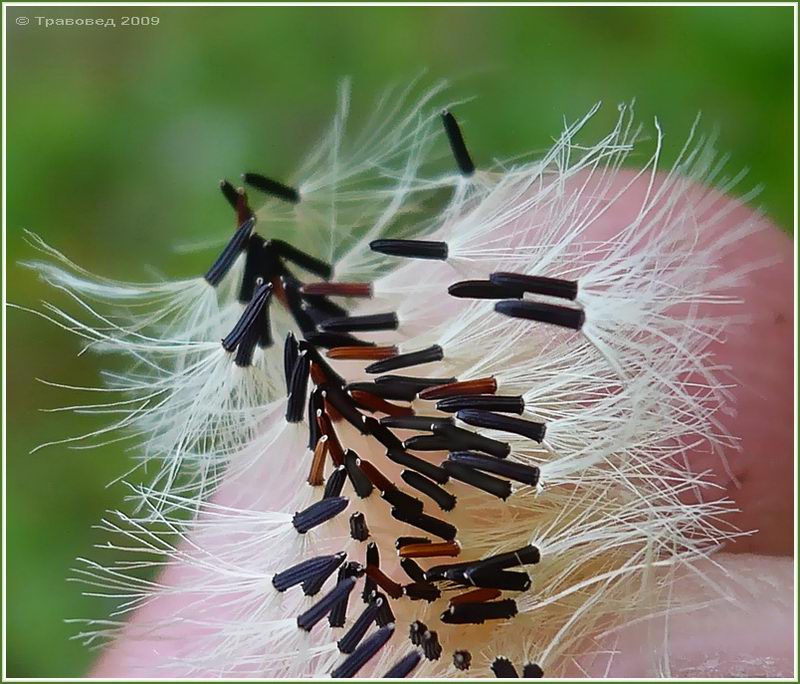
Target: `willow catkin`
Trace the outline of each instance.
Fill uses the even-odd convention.
[[[121,428],[135,442],[151,480],[133,489],[137,513],[112,512],[102,521],[120,561],[83,561],[76,574],[96,594],[116,598],[119,608],[108,620],[87,622],[79,635],[91,644],[119,635],[153,645],[154,662],[130,664],[132,674],[262,676],[559,676],[613,626],[677,610],[670,591],[676,575],[736,534],[716,523],[732,507],[724,497],[693,496],[707,485],[686,466],[687,453],[702,448],[722,454],[736,443],[717,420],[729,392],[710,352],[733,310],[727,292],[745,273],[718,270],[718,257],[751,229],[741,224],[712,242],[706,235],[729,211],[697,182],[714,182],[719,171],[710,142],[693,135],[668,173],[658,174],[662,135],[656,124],[655,149],[638,172],[619,170],[638,142],[631,109],[623,106],[611,131],[594,145],[576,141],[590,115],[568,126],[541,159],[484,167],[473,159],[453,107],[441,111],[439,85],[409,104],[413,87],[384,96],[361,135],[346,132],[350,90],[344,86],[333,124],[294,176],[286,181],[251,171],[243,175],[249,194],[224,180],[220,188],[235,214],[236,232],[203,278],[143,285],[96,277],[31,235],[47,259],[29,264],[77,305],[78,315],[49,305],[43,315],[80,336],[88,348],[117,352],[132,360],[129,374],[110,376],[102,392],[113,399],[76,409],[112,415],[110,428],[68,440],[100,443]],[[432,176],[424,163],[450,147],[453,171]],[[252,210],[256,193],[268,197],[264,209]]]

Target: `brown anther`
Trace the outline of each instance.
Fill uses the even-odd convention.
[[[406,406],[400,406],[387,401],[368,392],[360,390],[351,390],[349,394],[358,407],[371,412],[379,412],[391,416],[398,417],[415,415],[412,407]]]
[[[393,346],[376,346],[372,347],[366,346],[344,346],[332,348],[326,352],[326,358],[342,360],[381,360],[392,357],[398,353],[397,347]]]
[[[365,569],[367,576],[371,579],[392,598],[397,599],[403,597],[403,590],[401,585],[390,578],[378,567],[373,565],[367,565]]]
[[[461,548],[459,544],[455,542],[448,542],[421,544],[411,544],[400,547],[398,551],[399,556],[403,558],[419,558],[442,557],[455,557],[459,555]]]
[[[318,486],[323,484],[324,480],[323,476],[325,459],[328,452],[328,445],[329,437],[323,434],[318,441],[315,447],[307,481],[312,486]]]
[[[500,597],[502,593],[501,591],[497,589],[484,588],[470,591],[450,598],[450,606],[466,603],[480,603],[488,601],[491,601]]]
[[[429,387],[420,391],[418,395],[420,399],[429,400],[440,399],[453,396],[457,396],[483,394],[494,394],[497,390],[497,383],[495,377],[487,377],[478,379],[452,383]]]

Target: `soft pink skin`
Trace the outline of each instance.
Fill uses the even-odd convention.
[[[725,420],[732,433],[741,438],[742,454],[731,454],[730,463],[740,486],[735,486],[717,456],[697,453],[690,463],[698,472],[710,469],[742,511],[732,517],[738,529],[759,531],[734,543],[727,552],[714,557],[718,567],[707,566],[702,569],[728,588],[735,582],[734,593],[739,603],[723,603],[671,618],[669,634],[670,675],[675,677],[792,676],[794,659],[792,617],[793,480],[792,439],[793,355],[792,242],[765,219],[757,219],[760,229],[738,243],[720,262],[727,269],[775,257],[777,264],[754,272],[738,293],[745,303],[737,311],[750,317],[752,323],[732,331],[717,350],[719,363],[730,365],[740,384],[734,391],[737,414]],[[96,677],[165,676],[180,674],[164,667],[165,660],[178,655],[193,634],[176,630],[175,640],[152,642],[128,639],[124,634],[104,652],[90,676]],[[574,675],[629,677],[652,676],[653,653],[641,625],[633,625],[605,639],[601,647],[617,651],[609,664],[607,656],[585,656]],[[646,183],[642,178],[591,229],[589,237],[597,240],[614,234],[636,210]],[[676,583],[675,598],[701,602],[717,596],[688,577]],[[142,623],[170,615],[171,602],[158,602],[135,614],[132,621]],[[741,204],[715,230],[726,231],[755,215]],[[183,570],[171,567],[160,580],[165,583],[181,583]],[[620,182],[630,177],[621,173]]]

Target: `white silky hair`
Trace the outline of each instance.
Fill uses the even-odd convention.
[[[612,130],[593,145],[578,140],[597,107],[565,129],[542,159],[499,163],[468,178],[422,170],[441,139],[435,119],[444,84],[437,84],[408,104],[418,83],[383,96],[361,135],[346,136],[350,86],[341,86],[334,122],[292,179],[302,199],[296,206],[270,200],[259,212],[259,229],[293,231],[301,248],[334,262],[335,279],[374,279],[375,299],[359,303],[355,313],[397,311],[402,352],[441,345],[445,359],[415,370],[415,374],[464,380],[493,376],[500,394],[521,394],[527,419],[546,423],[542,444],[492,429],[480,433],[511,444],[510,460],[541,468],[539,487],[517,486],[504,502],[455,481],[447,485],[459,502],[447,519],[457,523],[463,556],[476,560],[534,543],[542,553],[530,589],[517,598],[519,614],[512,620],[472,628],[481,647],[469,672],[458,671],[446,660],[420,663],[418,676],[484,676],[495,655],[539,663],[550,676],[568,671],[615,622],[688,609],[675,603],[670,589],[681,574],[699,572],[695,565],[738,534],[722,521],[734,505],[724,497],[691,497],[712,487],[688,466],[688,453],[701,449],[728,454],[738,445],[719,420],[731,387],[711,352],[737,309],[728,291],[759,264],[722,272],[718,258],[755,228],[747,222],[709,239],[735,206],[697,184],[707,182],[728,190],[739,178],[724,179],[712,143],[694,129],[668,173],[659,174],[663,133],[656,121],[654,149],[638,171],[619,175],[641,135],[630,106],[622,106]],[[123,632],[127,638],[171,639],[189,625],[197,639],[160,666],[169,673],[262,676],[325,676],[341,659],[328,627],[298,631],[295,616],[320,597],[304,597],[297,587],[280,594],[271,583],[273,574],[307,557],[342,551],[357,559],[363,547],[349,537],[346,516],[364,511],[374,537],[415,530],[388,517],[377,494],[359,501],[351,491],[348,511],[302,536],[291,526],[292,515],[317,500],[320,489],[308,486],[307,422],[286,424],[280,345],[257,351],[252,367],[237,368],[218,342],[244,310],[237,297],[242,258],[216,291],[200,278],[143,285],[96,277],[32,235],[30,239],[48,260],[32,264],[43,279],[76,303],[80,316],[47,304],[42,315],[79,337],[85,349],[121,353],[132,361],[131,372],[105,375],[105,386],[91,390],[114,399],[61,409],[113,415],[110,427],[61,442],[80,445],[108,441],[122,429],[137,445],[140,461],[157,465],[150,485],[134,489],[135,513],[112,512],[100,525],[116,540],[103,547],[123,557],[107,564],[84,559],[74,578],[91,586],[88,593],[114,599],[119,607],[109,620],[85,622],[79,637],[93,644]],[[447,285],[504,271],[578,281],[577,305],[587,316],[581,331],[564,331],[494,313],[493,302],[450,299]],[[405,262],[369,251],[369,241],[388,236],[445,241],[449,257],[443,262]],[[432,624],[448,604],[446,596],[432,603],[393,602],[399,625],[419,618]],[[398,633],[359,674],[380,675],[412,648]],[[592,229],[631,196],[637,203],[628,220],[605,238],[592,237]],[[446,654],[461,646],[464,630],[437,628]],[[450,193],[431,218],[424,215],[426,193]],[[286,314],[275,312],[276,340],[295,327]],[[355,588],[348,614],[348,627],[360,611]],[[160,604],[171,608],[149,619],[147,610]],[[427,415],[432,405],[417,399],[413,408]],[[378,333],[375,339],[396,341],[396,333]],[[330,362],[343,373],[353,365]]]

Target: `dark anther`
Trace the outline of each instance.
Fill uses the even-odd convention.
[[[529,300],[502,300],[495,303],[495,311],[510,317],[547,323],[577,331],[581,330],[585,320],[584,310]]]
[[[328,564],[320,569],[315,575],[304,580],[302,587],[303,593],[308,596],[315,596],[321,589],[325,582],[341,564],[347,556],[343,551],[334,556]]]
[[[390,375],[381,375],[375,379],[375,383],[379,385],[388,384],[400,384],[412,386],[417,393],[432,386],[449,384],[457,380],[453,377],[447,378],[436,378]]]
[[[440,484],[448,483],[449,475],[440,467],[411,454],[401,449],[387,449],[387,457],[394,462],[405,467],[425,475]]]
[[[365,372],[372,374],[379,374],[426,363],[441,361],[444,357],[443,350],[439,345],[433,345],[427,348],[414,352],[399,354],[389,358],[381,360],[366,367]]]
[[[369,332],[374,331],[397,330],[399,323],[397,316],[393,311],[388,313],[372,314],[360,316],[349,316],[327,319],[320,324],[320,329],[326,332]]]
[[[246,173],[241,176],[246,184],[262,192],[287,202],[295,204],[300,201],[300,196],[297,190],[284,184],[256,173]]]
[[[237,208],[239,198],[239,194],[234,186],[228,181],[224,179],[220,181],[219,186],[222,193],[226,200],[235,211]]]
[[[372,347],[376,345],[373,342],[362,340],[351,335],[343,333],[321,332],[310,331],[305,336],[308,342],[318,347],[330,350],[342,347]]]
[[[345,380],[337,373],[333,369],[322,356],[314,345],[302,339],[298,344],[300,349],[308,351],[311,361],[320,368],[327,381],[341,387],[345,385]]]
[[[414,650],[406,655],[398,661],[384,674],[382,678],[405,678],[412,672],[419,663],[422,657],[419,651]]]
[[[444,127],[452,153],[462,175],[467,177],[472,175],[475,171],[475,167],[467,149],[461,130],[453,114],[446,110],[441,114]]]
[[[492,457],[470,452],[451,452],[447,458],[450,462],[502,476],[527,485],[536,486],[539,480],[540,472],[538,467]]]
[[[465,603],[452,606],[442,613],[440,620],[447,624],[481,624],[487,620],[502,619],[510,619],[518,613],[516,602],[512,598],[498,601],[477,603]]]
[[[251,300],[230,332],[222,341],[222,348],[229,352],[233,352],[246,335],[261,319],[260,315],[263,309],[267,304],[269,298],[272,292],[272,285],[269,283],[261,283],[258,286]]]
[[[412,581],[416,583],[425,581],[425,577],[424,572],[420,566],[411,558],[401,558],[400,562],[400,566]]]
[[[220,283],[233,265],[240,253],[246,246],[255,222],[255,218],[251,217],[240,225],[223,250],[207,272],[204,277],[209,284],[215,287]]]
[[[453,451],[463,450],[468,451],[473,450],[483,452],[498,458],[505,458],[512,452],[509,444],[466,430],[446,424],[435,424],[432,429],[435,435],[446,437],[449,443],[448,450]]]
[[[330,264],[303,251],[282,240],[276,239],[272,239],[268,244],[280,257],[292,262],[301,268],[322,278],[327,279],[331,277],[333,270]]]
[[[313,318],[307,311],[303,305],[302,299],[298,289],[298,281],[287,275],[282,275],[279,280],[286,296],[286,304],[295,322],[304,335],[311,333],[316,330],[316,323]]]
[[[541,276],[535,276],[506,272],[495,272],[490,275],[490,281],[499,286],[520,290],[543,296],[548,296],[571,300],[575,300],[578,293],[578,282],[564,279]]]
[[[385,595],[377,591],[375,591],[370,599],[371,602],[375,602],[379,608],[376,620],[377,624],[382,627],[395,623],[396,619],[390,605],[390,603]]]
[[[310,608],[297,617],[297,623],[298,627],[306,631],[310,631],[321,619],[327,615],[331,608],[342,600],[347,598],[352,590],[356,580],[353,576],[340,582],[320,600]]]
[[[323,495],[323,499],[339,498],[345,481],[347,478],[346,470],[344,465],[340,465],[333,470],[326,483]]]
[[[378,610],[376,603],[371,603],[366,606],[350,628],[345,634],[337,643],[339,651],[346,654],[352,653],[361,641],[371,625],[375,620]]]
[[[432,661],[440,659],[442,652],[442,647],[438,639],[438,635],[436,631],[427,630],[422,634],[421,641],[421,646],[424,654],[427,659]]]
[[[402,441],[395,436],[390,429],[385,426],[381,425],[379,421],[372,417],[364,416],[364,429],[388,450],[402,450]]]
[[[529,663],[524,666],[523,671],[523,678],[542,678],[544,675],[543,669],[539,665],[535,663]]]
[[[449,461],[444,461],[443,466],[451,477],[490,494],[504,500],[508,498],[512,492],[511,482],[503,480],[465,466]]]
[[[306,407],[307,389],[310,365],[310,361],[307,353],[301,353],[297,358],[291,377],[289,388],[289,394],[286,411],[286,421],[290,423],[297,423],[302,421],[304,410]]]
[[[452,296],[457,298],[480,299],[503,299],[520,298],[524,295],[522,291],[511,287],[505,287],[486,280],[467,280],[454,283],[448,287],[448,293]]]
[[[471,565],[472,561],[463,562],[433,566],[425,571],[425,580],[433,582],[445,580],[458,581],[458,579],[452,579],[453,577],[458,578],[463,570]]]
[[[456,503],[456,497],[448,492],[431,480],[424,476],[414,471],[408,470],[404,470],[401,474],[402,479],[409,485],[431,498],[443,511],[449,511],[453,509]]]
[[[416,515],[422,513],[424,506],[423,502],[416,498],[409,495],[396,487],[390,487],[382,492],[382,498],[392,506],[402,511],[407,515]]]
[[[466,650],[456,650],[453,654],[453,664],[455,668],[461,671],[465,671],[470,669],[472,658],[470,652]]]
[[[261,311],[255,322],[247,331],[237,347],[234,362],[236,366],[244,368],[251,367],[255,349],[264,332],[265,326],[268,331],[270,329],[265,315],[268,309],[264,306]]]
[[[322,386],[324,399],[331,404],[338,413],[362,434],[368,434],[363,419],[363,414],[358,410],[353,401],[352,397],[347,394],[342,388],[334,384],[327,384]]]
[[[514,396],[488,394],[490,395],[468,395],[448,397],[437,402],[436,406],[437,410],[449,413],[454,413],[463,409],[479,409],[503,413],[524,414],[525,404],[523,397],[518,395]]]
[[[411,623],[409,629],[409,638],[412,644],[416,646],[420,646],[422,642],[422,635],[428,630],[426,625],[418,620]]]
[[[370,242],[370,250],[388,255],[409,258],[440,260],[446,260],[448,256],[448,247],[445,242],[413,240],[391,239],[381,239]]]
[[[318,442],[322,436],[316,416],[316,411],[324,409],[323,400],[320,389],[316,388],[309,395],[307,415],[309,427],[309,449],[315,449]],[[287,384],[287,395],[288,393],[288,382]]]
[[[299,285],[298,293],[302,299],[304,305],[311,315],[319,322],[327,318],[348,315],[348,310],[324,296],[314,296],[302,294],[302,285]]]
[[[546,424],[509,416],[496,414],[489,411],[478,409],[460,409],[455,416],[460,420],[475,427],[491,429],[517,434],[540,443],[544,438],[546,430]]]
[[[391,513],[394,518],[401,521],[437,536],[447,541],[453,541],[457,534],[457,528],[449,523],[425,514],[410,515],[405,511],[396,507],[392,507]]]
[[[416,435],[403,441],[403,448],[408,450],[421,451],[446,451],[451,448],[452,442],[443,437],[435,435]]]
[[[292,520],[292,524],[296,528],[297,532],[303,534],[323,523],[331,519],[343,511],[347,506],[349,502],[347,498],[343,497],[329,497],[322,500],[311,505],[305,509],[294,514]]]
[[[333,605],[328,616],[328,622],[331,627],[342,627],[346,624],[349,594]],[[363,567],[358,563],[354,561],[350,561],[340,566],[337,576],[337,584],[348,578],[360,578],[363,574]]]
[[[513,665],[507,658],[501,656],[496,658],[495,659],[490,667],[497,678],[518,678],[519,676]]]
[[[404,594],[412,600],[424,600],[428,602],[432,602],[438,600],[441,596],[440,590],[434,585],[430,583],[422,581],[423,582],[414,582],[403,587]]]
[[[362,499],[369,497],[373,490],[373,486],[370,480],[360,468],[358,455],[355,451],[348,449],[345,454],[345,466],[348,477],[357,495]]]
[[[495,589],[507,591],[516,591],[520,592],[527,591],[531,585],[530,577],[526,573],[501,570],[481,570],[475,567],[464,570],[462,574],[466,582],[474,586],[481,588]]]
[[[541,556],[539,549],[535,546],[531,545],[527,545],[515,550],[494,555],[482,560],[474,562],[470,569],[474,569],[479,571],[498,570],[504,570],[509,568],[520,567],[526,565],[539,563]]]
[[[447,422],[453,424],[452,418],[445,418],[434,416],[424,416],[412,415],[410,416],[388,416],[380,419],[381,424],[388,428],[431,431],[433,423]]]
[[[349,521],[350,531],[350,536],[354,539],[362,542],[367,540],[370,534],[369,531],[364,514],[361,512],[357,512],[352,514]]]
[[[253,232],[248,239],[246,250],[245,266],[238,294],[239,303],[247,304],[251,299],[256,286],[256,280],[259,276],[265,281],[271,281],[271,275],[269,265],[270,260],[264,250],[265,240],[259,235]]]
[[[283,592],[291,587],[305,582],[316,577],[321,573],[325,573],[326,579],[346,558],[344,551],[334,555],[320,556],[303,561],[274,575],[271,582],[277,591]],[[330,572],[326,569],[331,567]]]
[[[286,395],[288,396],[291,391],[291,381],[297,359],[300,352],[297,347],[297,341],[291,332],[286,333],[286,339],[283,344],[283,374],[286,379]]]
[[[336,678],[351,678],[381,649],[394,633],[394,624],[389,624],[375,632],[367,638],[338,666],[332,670],[331,677]]]

